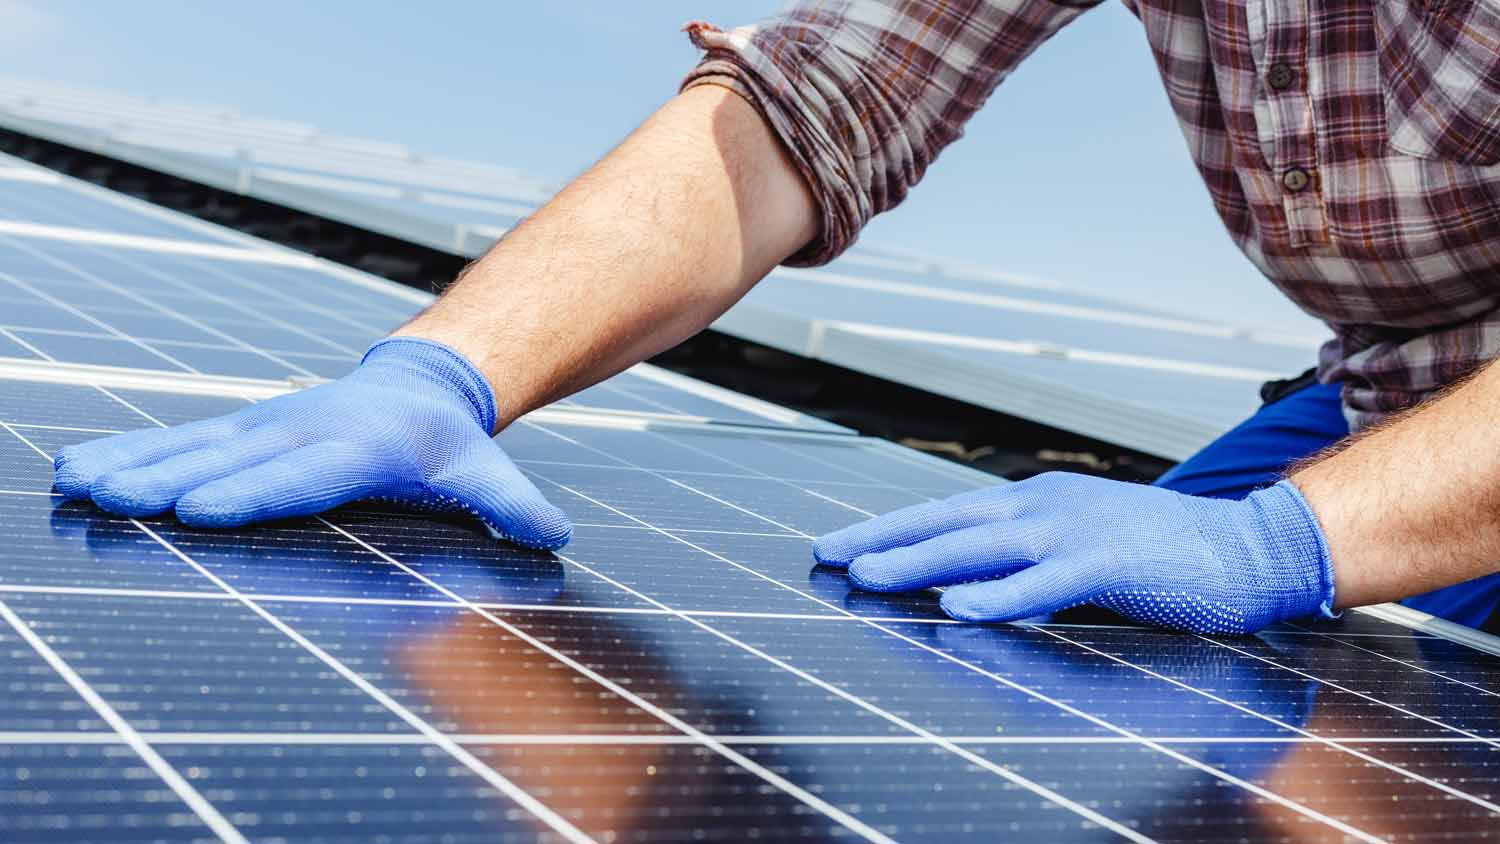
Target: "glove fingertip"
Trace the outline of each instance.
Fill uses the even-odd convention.
[[[556,550],[565,546],[570,542],[573,530],[572,524],[568,517],[558,508],[549,504],[546,511],[533,523],[537,525],[536,533],[537,547],[544,550]]]
[[[865,555],[857,558],[848,565],[848,574],[852,583],[862,590],[876,592],[894,592],[903,591],[913,588],[899,572],[894,570],[879,555]]]
[[[69,446],[59,450],[53,460],[54,475],[53,484],[57,491],[71,498],[86,499],[90,497],[89,493],[90,475],[81,470],[75,447]]]
[[[847,567],[851,561],[847,552],[847,547],[843,541],[840,533],[831,533],[820,537],[815,540],[812,547],[812,556],[817,563],[824,565],[840,567]]]
[[[481,517],[481,521],[493,538],[540,550],[553,551],[566,546],[571,539],[573,528],[572,523],[563,511],[549,503],[518,520],[512,519],[510,524],[487,517]]]
[[[138,517],[156,515],[172,509],[174,502],[149,495],[122,483],[118,473],[108,473],[97,478],[89,487],[89,495],[97,506],[109,512],[129,517]]]
[[[969,599],[967,591],[961,588],[954,588],[945,592],[940,600],[940,606],[947,615],[956,620],[966,622],[980,622],[1002,620],[999,615],[992,610],[977,604]]]
[[[192,492],[178,500],[174,512],[179,521],[191,527],[217,529],[239,527],[248,523],[251,519],[243,512],[225,507],[221,503],[202,497],[195,497]]]

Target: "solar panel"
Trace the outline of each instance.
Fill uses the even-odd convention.
[[[987,475],[831,427],[653,368],[639,369],[518,422],[498,438],[520,467],[575,521],[575,540],[558,555],[498,544],[465,519],[422,516],[367,503],[234,531],[193,530],[169,518],[127,520],[51,493],[51,457],[60,447],[124,429],[202,419],[305,384],[275,375],[229,378],[227,358],[179,357],[184,349],[236,351],[292,363],[316,359],[312,338],[351,343],[415,308],[372,279],[234,236],[163,237],[101,218],[0,238],[7,360],[0,361],[0,705],[0,839],[146,841],[686,841],[690,840],[1133,841],[1476,839],[1499,827],[1500,640],[1398,607],[1377,607],[1325,623],[1279,625],[1255,637],[1191,637],[1075,614],[1015,625],[965,626],[943,617],[934,592],[887,596],[852,591],[843,573],[811,565],[810,537],[875,513],[996,482]],[[140,368],[86,346],[89,341],[141,351]],[[844,325],[823,340],[854,343],[866,333]]]
[[[1411,830],[1459,837],[1493,827],[1500,658],[1366,613],[1314,626],[1281,625],[1256,638],[1213,638],[1069,621],[985,628],[946,622],[931,596],[858,595],[840,574],[810,567],[807,535],[880,508],[970,489],[988,478],[881,443],[831,433],[738,429],[575,413],[538,414],[500,437],[526,472],[578,523],[577,540],[558,557],[496,544],[467,524],[354,504],[325,516],[226,532],[191,530],[169,519],[127,520],[49,495],[49,452],[110,426],[220,411],[243,399],[140,391],[126,399],[87,385],[0,381],[0,519],[8,539],[0,548],[0,673],[9,691],[0,705],[0,829],[13,841],[44,833],[117,839],[328,840],[722,840],[836,837],[877,841],[1121,838],[1156,841],[1338,837],[1369,841]]]
[[[0,184],[44,185],[51,194],[41,206],[56,207],[55,225],[35,229],[29,217],[0,224],[0,357],[262,380],[335,378],[349,371],[367,346],[413,316],[431,296],[308,256],[282,249],[68,179],[1,155],[0,173],[25,174],[11,180],[0,174]],[[637,367],[564,402],[563,406],[747,424],[837,431],[838,426],[648,366]],[[61,212],[78,206],[90,209],[87,219],[76,219]],[[6,199],[0,196],[0,219],[6,214]]]
[[[824,270],[777,270],[713,326],[730,335],[1175,460],[1185,458],[1257,408],[1259,383],[1296,374],[1315,364],[1318,338],[1240,329],[1005,274],[860,246]],[[551,187],[500,167],[428,159],[398,145],[331,136],[308,126],[255,120],[224,109],[208,109],[0,78],[0,125],[280,203],[445,251],[476,256],[551,192]]]

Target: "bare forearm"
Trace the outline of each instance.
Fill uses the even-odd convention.
[[[675,344],[708,325],[778,263],[816,235],[817,217],[812,197],[788,156],[753,108],[728,90],[700,85],[671,100],[617,148],[506,237],[463,274],[438,302],[395,333],[437,340],[457,349],[477,365],[496,389],[500,428],[528,411],[598,381]]]
[[[1341,608],[1404,598],[1477,577],[1500,568],[1500,448],[1496,444],[1493,421],[1500,417],[1500,367],[1490,366],[1463,385],[1323,459],[1294,472],[1291,478],[1317,515],[1327,539],[1335,573],[1335,599]]]

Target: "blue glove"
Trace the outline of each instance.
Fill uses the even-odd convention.
[[[55,459],[55,488],[71,498],[90,499],[105,510],[137,518],[174,510],[182,522],[199,527],[234,527],[257,521],[312,514],[358,499],[382,498],[422,509],[470,512],[495,535],[528,547],[558,549],[570,539],[571,526],[563,512],[550,504],[490,437],[496,420],[495,398],[486,380],[464,357],[440,343],[400,336],[374,343],[355,372],[334,382],[255,404],[232,414],[175,427],[132,432],[63,448]]]
[[[863,589],[886,593],[962,583],[944,592],[941,604],[950,617],[967,621],[1012,621],[1091,602],[1143,623],[1203,633],[1250,633],[1281,620],[1319,613],[1332,617],[1334,583],[1329,554],[1317,520],[1296,488],[1284,481],[1237,501],[1192,497],[1160,488],[1063,473],[1047,473],[1022,482],[969,492],[943,501],[915,505],[825,536],[815,542],[812,554],[820,564],[848,566],[851,581]]]

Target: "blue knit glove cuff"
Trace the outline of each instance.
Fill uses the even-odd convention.
[[[473,411],[475,420],[486,433],[493,433],[498,413],[493,392],[487,380],[474,365],[458,352],[442,343],[426,339],[406,336],[394,336],[378,341],[368,348],[361,361],[361,367],[391,365],[410,369],[463,397]]]
[[[1297,487],[1288,480],[1283,480],[1248,497],[1247,502],[1257,507],[1267,526],[1267,551],[1269,558],[1277,563],[1276,571],[1281,578],[1295,578],[1303,583],[1307,602],[1284,618],[1293,618],[1317,614],[1326,618],[1335,618],[1339,615],[1333,610],[1335,583],[1331,558],[1323,532],[1316,516]]]
[[[1224,567],[1225,587],[1246,616],[1249,631],[1272,623],[1315,614],[1333,618],[1334,582],[1330,556],[1318,520],[1296,487],[1286,480],[1255,492],[1239,503],[1216,499],[1183,497],[1182,501]]]

